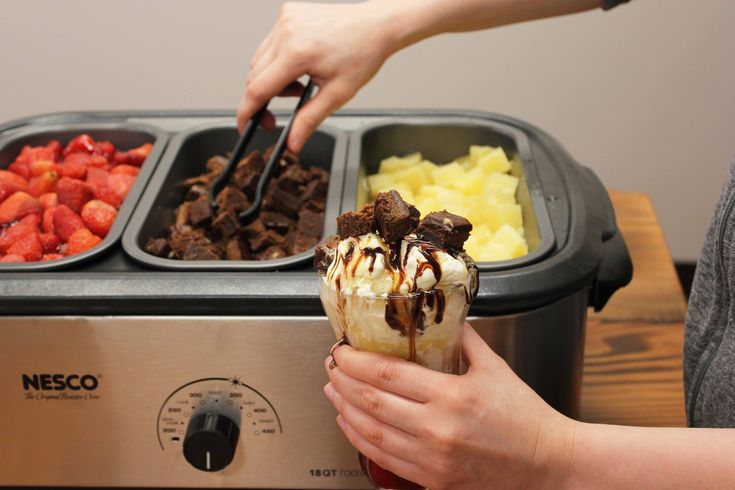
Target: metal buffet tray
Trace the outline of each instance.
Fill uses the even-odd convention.
[[[235,137],[233,113],[225,111],[163,112],[131,112],[58,113],[27,118],[0,125],[0,142],[20,140],[24,134],[33,134],[36,142],[88,129],[95,137],[97,128],[125,128],[131,134],[137,129],[158,141],[113,229],[118,237],[139,197],[135,213],[124,233],[125,251],[112,242],[104,255],[95,249],[86,257],[69,257],[66,271],[45,272],[38,270],[21,271],[3,268],[0,274],[0,307],[5,314],[256,314],[277,312],[281,314],[322,315],[315,276],[309,260],[313,250],[276,264],[252,264],[256,261],[192,263],[152,257],[140,249],[148,238],[164,229],[178,197],[169,190],[172,179],[195,174],[209,156],[229,150]],[[336,214],[358,205],[361,174],[374,172],[381,158],[418,151],[439,164],[466,153],[470,144],[501,145],[515,162],[512,172],[521,178],[517,197],[522,207],[530,251],[526,257],[495,263],[481,263],[480,292],[471,314],[484,315],[521,311],[553,302],[593,282],[594,306],[601,307],[620,282],[619,274],[599,277],[600,257],[593,252],[620,239],[606,191],[592,173],[575,163],[555,141],[538,129],[520,121],[488,113],[461,111],[383,111],[343,111],[330,117],[302,156],[306,164],[332,165],[324,234],[333,233]],[[0,147],[0,168],[8,164],[20,146]],[[260,134],[258,146],[266,145],[275,135]],[[167,135],[173,138],[162,157],[161,150]],[[577,233],[569,235],[572,219]],[[122,145],[111,136],[103,136]]]

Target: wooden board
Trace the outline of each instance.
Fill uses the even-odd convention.
[[[646,194],[611,191],[610,195],[617,214],[618,223],[628,246],[634,265],[634,277],[630,285],[616,293],[602,312],[590,314],[587,329],[581,411],[581,419],[590,422],[650,426],[686,426],[684,406],[682,361],[683,343],[683,330],[686,302],[652,204]]]

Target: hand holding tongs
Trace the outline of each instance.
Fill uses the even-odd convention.
[[[258,181],[256,188],[252,205],[238,214],[239,221],[244,224],[249,223],[259,211],[262,201],[264,191],[272,175],[273,171],[283,155],[291,128],[298,111],[306,104],[311,97],[314,89],[313,83],[310,78],[291,116],[282,131],[271,155]],[[215,211],[218,207],[214,199],[229,181],[237,165],[244,155],[259,125],[260,121],[267,110],[268,101],[264,106],[249,120],[243,132],[235,144],[229,161],[218,177],[211,184],[209,190],[209,204]]]

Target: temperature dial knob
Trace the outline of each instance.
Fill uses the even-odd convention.
[[[210,472],[222,470],[233,461],[239,435],[239,429],[237,424],[230,418],[224,415],[210,412],[203,412],[192,417],[189,423],[183,445],[184,456],[191,465],[200,470]]]

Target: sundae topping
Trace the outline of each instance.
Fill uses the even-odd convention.
[[[392,190],[379,195],[374,205],[367,205],[357,212],[347,212],[337,218],[340,237],[333,237],[318,246],[315,258],[315,267],[322,273],[332,289],[365,296],[413,293],[456,286],[465,288],[469,301],[475,294],[477,270],[472,261],[467,255],[461,256],[454,250],[460,250],[472,227],[466,219],[446,212],[433,213],[419,223],[418,212],[415,207],[403,201],[398,192]],[[418,232],[423,230],[424,236],[413,234],[414,229]]]
[[[391,190],[387,192],[382,192],[377,195],[375,203],[375,220],[379,231],[384,240],[389,243],[398,241],[415,230],[419,223],[420,213],[416,207],[405,202],[397,191]]]
[[[471,223],[465,218],[445,211],[429,213],[421,222],[416,230],[417,236],[433,243],[440,247],[458,250],[462,250],[464,242],[469,238],[472,227]]]
[[[349,211],[337,217],[337,221],[338,231],[340,238],[345,239],[352,236],[358,236],[375,232],[377,228],[376,225],[373,205],[370,204],[365,206],[359,211],[355,212]]]

